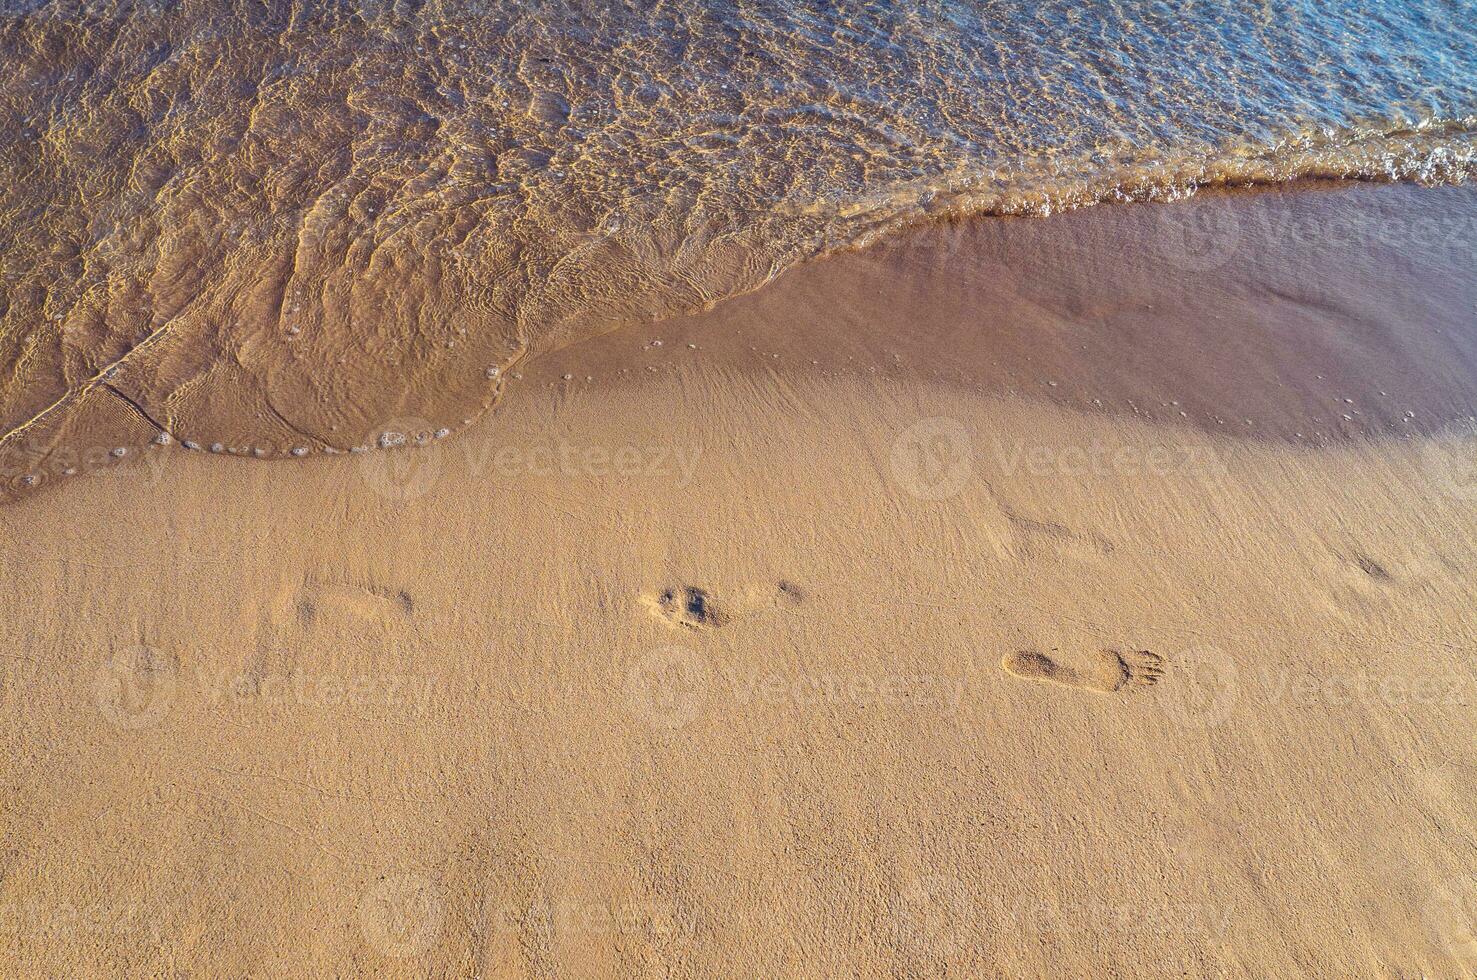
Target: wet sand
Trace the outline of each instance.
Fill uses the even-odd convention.
[[[1477,198],[1466,189],[1359,187],[1208,197],[1180,205],[1103,207],[1052,219],[928,227],[884,247],[816,262],[705,315],[621,330],[524,364],[495,413],[424,448],[260,463],[162,447],[125,456],[0,509],[6,755],[1,957],[6,975],[179,972],[415,976],[672,975],[1178,975],[1465,976],[1477,967],[1477,750],[1470,739],[1477,588],[1475,290],[1469,272]],[[389,418],[380,428],[413,432],[435,423]]]

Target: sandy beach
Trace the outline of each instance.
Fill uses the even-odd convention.
[[[1477,642],[1477,283],[1477,197],[1470,189],[1362,185],[1203,195],[1181,204],[1102,206],[1058,217],[933,225],[798,269],[709,313],[618,330],[521,363],[498,408],[452,435],[402,450],[262,462],[157,447],[42,486],[0,510],[4,680],[0,971],[9,976],[1298,976],[1461,977],[1477,971],[1477,751],[1471,736]],[[379,427],[413,434],[441,423],[409,416]]]

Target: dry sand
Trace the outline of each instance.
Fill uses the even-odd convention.
[[[613,333],[532,362],[485,422],[419,450],[263,463],[160,448],[0,510],[5,751],[0,969],[6,976],[1468,976],[1477,971],[1477,750],[1470,725],[1477,696],[1477,439],[1459,425],[1475,405],[1472,191],[1359,187],[1203,198],[1181,205],[1105,207],[1046,221],[990,221],[921,230],[888,247],[818,262],[704,316]]]

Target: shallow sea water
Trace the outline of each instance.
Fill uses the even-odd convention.
[[[354,448],[378,420],[401,414],[460,419],[492,404],[508,368],[524,356],[620,323],[697,310],[761,285],[795,263],[937,215],[1043,214],[1102,201],[1176,198],[1200,186],[1318,177],[1463,181],[1477,165],[1477,19],[1464,3],[1033,2],[821,4],[696,0],[644,3],[261,2],[244,0],[114,3],[2,0],[0,23],[0,448],[12,480],[76,436],[85,402],[122,400],[148,430],[253,455]]]

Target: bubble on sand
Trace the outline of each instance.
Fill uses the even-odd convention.
[[[126,455],[127,450],[123,447],[117,447],[111,450],[111,455],[116,458],[120,458]]]
[[[199,443],[189,440],[185,440],[182,444],[187,450],[198,450],[200,447]]]
[[[432,442],[435,429],[431,423],[423,419],[410,418],[392,420],[389,427],[370,437],[384,448],[412,443],[421,449],[417,452],[395,453],[367,453],[360,456],[357,467],[369,488],[380,495],[396,502],[404,502],[420,496],[435,486],[442,465],[441,456]],[[362,452],[365,447],[359,447],[356,451]]]
[[[434,434],[435,438],[439,439],[447,437],[450,433],[450,429],[444,427],[436,430]]]
[[[222,443],[217,442],[210,445],[210,451],[213,453],[219,453],[223,452],[225,448]]]
[[[490,379],[496,379],[500,374],[500,369],[495,366],[487,368],[486,373],[486,377]]]
[[[562,375],[562,379],[566,381],[572,381],[574,376],[570,373],[565,373],[567,374]]]
[[[308,447],[294,447],[291,451],[292,455],[296,457],[301,457],[307,455],[310,451]]]
[[[170,445],[173,440],[169,433],[165,432],[161,432],[156,435],[153,441],[155,445],[163,446]]]
[[[251,451],[253,455],[259,458],[267,456],[267,450],[258,446]]]

